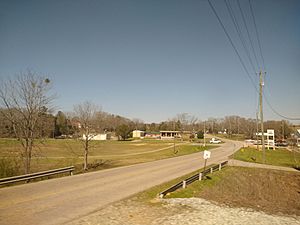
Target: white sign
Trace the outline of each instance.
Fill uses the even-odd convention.
[[[204,152],[203,158],[205,159],[209,159],[211,155],[211,152],[206,150]]]

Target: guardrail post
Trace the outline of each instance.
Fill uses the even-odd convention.
[[[203,180],[202,179],[202,173],[199,173],[199,181]]]
[[[210,168],[210,173],[213,173],[213,168]]]
[[[162,199],[164,196],[163,194],[160,194],[159,197],[160,198]]]
[[[186,187],[186,181],[184,179],[182,188],[185,189]]]
[[[222,167],[221,162],[219,165],[219,171],[220,171]]]
[[[73,174],[73,170],[70,171],[70,176],[74,175]]]

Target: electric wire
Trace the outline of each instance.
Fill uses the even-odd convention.
[[[250,52],[247,46],[246,45],[246,41],[244,37],[243,36],[241,29],[239,25],[236,17],[232,8],[230,4],[230,1],[224,0],[225,3],[231,19],[238,34],[239,38],[246,53],[249,61],[252,67],[254,74],[256,73],[256,70],[251,57]]]
[[[288,117],[284,115],[283,115],[274,109],[274,107],[273,107],[268,99],[264,93],[263,92],[263,96],[265,101],[273,113],[274,113],[278,116],[285,119],[290,120],[300,120],[300,118],[296,118]]]
[[[245,16],[243,12],[242,8],[240,4],[240,2],[241,1],[237,0],[237,4],[242,17],[243,23],[246,29],[247,34],[251,47],[251,48],[253,52],[254,57],[257,65],[257,68],[259,68],[259,64],[255,49],[254,48],[253,41],[250,34],[246,21]]]
[[[253,86],[256,90],[258,93],[258,90],[245,64],[238,51],[231,38],[219,16],[215,9],[210,0],[207,0],[214,14],[217,18],[217,19],[221,26],[229,41],[231,45],[238,57],[242,66],[251,82]]]
[[[249,1],[250,10],[252,17],[255,29],[255,31],[258,43],[259,48],[262,61],[263,68],[264,72],[266,70],[265,65],[264,57],[263,57],[261,45],[260,39],[258,33],[258,31],[256,23],[254,14],[253,9],[251,2],[251,0],[247,0]]]
[[[233,42],[233,41],[228,32],[226,29],[226,28],[213,5],[210,0],[207,0],[213,12],[221,26],[231,45],[238,57],[242,66],[251,82],[257,93],[259,94],[259,91],[252,78],[245,64],[236,47]],[[263,97],[268,105],[272,111],[274,113],[280,117],[284,118],[288,120],[300,120],[300,118],[294,118],[285,116],[277,112],[274,108],[270,103],[268,99],[265,95],[266,94],[262,93]],[[258,33],[254,17],[253,9],[252,11],[252,18],[253,16],[256,32],[257,38],[259,45],[260,53],[262,60],[263,68],[265,68],[264,58],[263,58],[260,41],[259,40]],[[250,0],[249,1],[250,6],[251,10],[252,8],[250,1]]]
[[[263,68],[265,71],[265,61],[262,53],[262,49],[260,40],[256,23],[253,8],[251,2],[251,0],[248,0],[250,8],[250,10],[252,17],[255,29],[255,31],[258,43],[259,48],[262,61]],[[263,92],[263,96],[268,106],[270,107],[271,111],[280,117],[289,120],[300,120],[300,118],[294,118],[286,116],[280,113],[276,110],[274,108],[264,93]]]

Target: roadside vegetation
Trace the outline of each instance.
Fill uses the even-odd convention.
[[[269,149],[271,150],[266,149],[266,164],[278,166],[281,166],[299,168],[300,166],[300,152],[292,151],[285,148],[278,148],[274,150]],[[249,147],[245,148],[242,148],[238,151],[234,153],[233,158],[239,160],[249,162],[259,163],[263,163],[262,156],[263,154],[261,150],[257,150],[254,148]]]

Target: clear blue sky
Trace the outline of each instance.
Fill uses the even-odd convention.
[[[210,117],[222,117],[228,115],[237,115],[254,118],[258,99],[256,92],[240,63],[235,53],[206,0],[104,0],[84,1],[46,0],[26,1],[0,0],[0,77],[10,77],[28,69],[47,75],[53,82],[53,89],[59,97],[55,100],[57,110],[72,111],[73,105],[88,99],[101,106],[104,111],[132,118],[139,118],[147,122],[159,122],[172,117],[179,113],[186,112],[203,119]],[[252,0],[257,25],[267,72],[265,83],[265,94],[275,109],[286,116],[300,117],[300,0]],[[252,78],[258,84],[257,75],[252,71],[229,16],[224,1],[218,0],[211,0],[223,21],[246,64]],[[248,0],[240,0],[257,53],[259,49],[255,37],[255,32],[250,15]],[[280,119],[265,105],[265,119]],[[230,1],[236,15],[241,19],[235,0]]]

